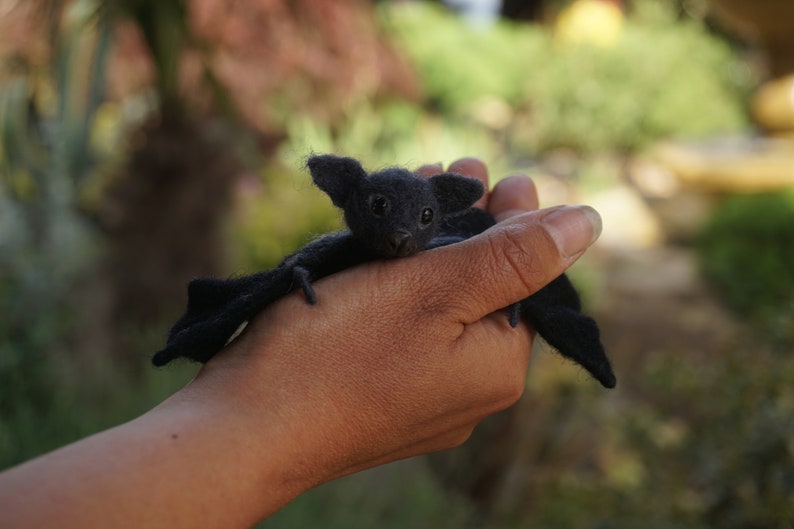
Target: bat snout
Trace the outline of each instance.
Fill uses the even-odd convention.
[[[391,257],[406,257],[416,252],[416,242],[414,238],[410,233],[403,231],[396,231],[389,234],[386,238],[385,243],[386,250]]]

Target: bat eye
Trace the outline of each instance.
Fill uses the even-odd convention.
[[[375,194],[377,195],[371,195],[369,199],[369,203],[370,211],[377,217],[381,217],[385,215],[388,209],[389,203],[387,199],[382,195]]]
[[[421,213],[420,221],[422,225],[429,225],[433,221],[434,217],[434,211],[430,208],[424,208]]]

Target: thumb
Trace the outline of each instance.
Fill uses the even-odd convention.
[[[600,235],[602,223],[599,214],[590,206],[563,206],[531,212],[513,217],[466,241],[436,250],[443,263],[437,263],[434,269],[444,271],[434,275],[432,281],[439,281],[436,285],[424,285],[425,292],[434,287],[448,292],[448,296],[438,296],[438,300],[448,300],[446,314],[463,323],[474,323],[489,314],[522,300],[536,292],[565,271]]]

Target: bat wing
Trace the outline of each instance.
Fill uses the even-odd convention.
[[[606,388],[614,388],[617,380],[601,343],[599,328],[593,319],[572,308],[559,305],[547,305],[530,297],[522,303],[522,311],[540,336],[563,356],[579,364]]]
[[[156,353],[152,358],[152,363],[156,366],[161,366],[180,356],[200,362],[205,363],[224,346],[241,325],[252,318],[260,311],[290,291],[292,280],[288,270],[278,268],[266,273],[246,277],[244,281],[234,279],[230,280],[202,279],[191,282],[189,289],[189,299],[187,311],[174,325],[169,333],[166,347]]]
[[[275,269],[237,278],[227,279],[202,278],[191,281],[188,287],[188,302],[185,314],[174,324],[169,332],[166,346],[152,357],[152,363],[156,366],[163,366],[179,356],[204,363],[224,347],[240,326],[252,318],[266,307],[297,288],[310,289],[310,282],[374,258],[374,253],[364,249],[345,231],[316,239],[297,252],[289,256]],[[295,277],[299,269],[302,273]]]

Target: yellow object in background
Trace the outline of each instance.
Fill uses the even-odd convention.
[[[624,15],[617,2],[612,0],[576,0],[560,12],[555,23],[554,30],[555,41],[562,45],[589,45],[612,46],[618,39],[622,31]]]
[[[751,111],[756,122],[768,132],[776,136],[789,137],[794,137],[794,74],[774,79],[765,83],[753,96],[751,100]]]

